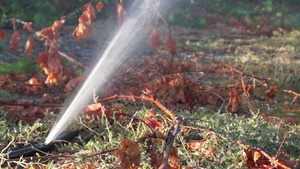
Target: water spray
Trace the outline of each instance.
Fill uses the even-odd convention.
[[[103,87],[103,85],[113,74],[117,72],[118,68],[126,59],[129,53],[134,50],[133,48],[133,44],[141,40],[140,36],[143,32],[145,19],[142,14],[143,10],[147,7],[146,3],[144,1],[136,0],[131,6],[127,14],[127,18],[119,29],[114,36],[104,51],[100,59],[91,72],[71,103],[54,126],[52,128],[44,144],[48,144],[66,129],[74,121],[76,117],[83,114],[82,107],[86,105],[92,99],[93,93],[93,89],[97,89]],[[147,21],[151,20],[151,18],[147,18]]]

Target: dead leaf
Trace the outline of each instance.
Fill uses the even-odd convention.
[[[30,84],[35,85],[39,85],[40,84],[36,78],[32,78],[27,82]]]
[[[19,73],[11,74],[13,75],[12,78],[13,81],[23,81],[27,80],[28,77],[27,77],[26,73],[23,72]]]
[[[51,40],[52,43],[56,43],[57,42],[59,38],[59,34],[58,30],[51,27],[46,27],[48,28],[45,28],[40,31],[36,32],[37,37],[38,36],[39,36],[43,37],[40,39],[45,40],[45,45],[49,45]]]
[[[148,113],[147,113],[150,118],[151,118],[155,117],[156,113],[155,109],[153,108],[152,107]]]
[[[65,22],[65,21],[66,20],[62,19],[59,21],[57,20],[53,23],[52,28],[55,29],[60,29]]]
[[[153,48],[154,46],[159,52],[160,48],[160,37],[158,32],[157,29],[154,29],[150,37],[150,44]]]
[[[93,5],[90,3],[87,4],[83,7],[85,12],[86,10],[89,14],[91,20],[97,19],[96,18],[96,17]]]
[[[63,61],[61,55],[57,53],[56,53],[52,56],[49,55],[47,64],[47,68],[48,68],[53,71],[57,73],[57,74],[61,74],[62,73],[63,65]]]
[[[34,42],[34,38],[32,37],[31,37],[26,41],[25,46],[25,51],[23,52],[25,52],[27,56],[32,55],[32,50],[33,50],[35,46]]]
[[[50,85],[48,86],[53,86],[55,84],[59,82],[58,74],[56,72],[50,71],[48,74],[48,78],[46,79],[45,84]]]
[[[3,28],[0,32],[0,39],[2,39],[5,43],[6,41],[8,36],[5,30]]]
[[[111,113],[110,109],[106,107],[101,103],[96,103],[88,105],[87,105],[84,110],[85,115],[89,115],[90,116],[94,115],[96,119],[97,116],[101,118],[102,114],[104,114],[107,119],[109,117]]]
[[[230,100],[229,101],[229,102],[225,108],[225,111],[236,112],[237,112],[240,101],[239,96],[240,93],[238,92],[236,88],[234,90],[229,93]]]
[[[79,23],[84,23],[90,25],[92,21],[90,13],[86,11],[85,10],[79,18],[78,17]]]
[[[53,103],[54,99],[54,98],[47,93],[46,92],[43,96],[42,101],[42,103]]]
[[[182,168],[182,164],[178,161],[170,161],[168,167],[170,169],[181,169]]]
[[[178,150],[174,147],[172,147],[170,153],[169,157],[170,161],[176,161],[180,159],[178,155]]]
[[[96,6],[96,8],[99,12],[103,7],[104,5],[101,0]]]
[[[121,147],[117,150],[115,152],[119,159],[120,163],[120,167],[126,169],[132,169],[140,167],[140,162],[141,158],[139,145],[135,142],[126,138],[122,138],[121,141]]]
[[[159,130],[160,126],[161,128],[162,126],[161,122],[155,120],[155,119],[146,118],[144,119],[145,123],[146,123],[150,126],[155,130]]]
[[[77,41],[81,40],[84,36],[88,35],[91,31],[91,27],[87,24],[83,22],[79,23],[78,25],[74,31],[72,36],[74,37],[76,41]]]
[[[174,41],[172,35],[169,35],[165,44],[164,45],[165,50],[166,50],[172,53],[176,53],[177,45]]]
[[[42,51],[36,59],[37,62],[42,69],[48,67],[48,61],[49,53],[46,51]]]
[[[69,92],[73,90],[74,89],[81,78],[82,77],[75,77],[77,78],[73,78],[69,80],[69,81],[65,86],[64,90],[65,92]]]
[[[278,89],[277,88],[276,86],[270,86],[270,88],[264,95],[259,98],[262,100],[267,101],[271,101],[271,98],[275,97],[277,94]]]
[[[34,29],[32,27],[32,23],[31,22],[27,23],[29,22],[24,22],[23,25],[23,29],[27,28],[28,32],[34,32]]]
[[[9,50],[15,52],[17,52],[19,49],[21,41],[21,36],[19,32],[20,31],[15,31],[13,35],[12,35],[10,39]]]

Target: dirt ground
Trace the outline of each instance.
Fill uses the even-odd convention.
[[[228,28],[193,29],[179,26],[172,26],[172,34],[178,46],[178,53],[195,52],[203,54],[219,60],[225,63],[232,64],[232,66],[239,66],[243,68],[243,63],[254,62],[252,63],[261,62],[261,60],[257,60],[249,55],[241,54],[241,59],[236,57],[240,50],[242,54],[246,50],[256,48],[250,45],[259,41],[257,37],[250,36],[244,31]],[[95,63],[101,56],[101,54],[112,38],[118,26],[116,18],[109,18],[104,20],[99,18],[92,23],[92,32],[80,41],[75,41],[72,35],[76,25],[72,24],[66,24],[61,29],[58,43],[61,51],[76,60],[85,65],[87,69],[91,69]],[[284,102],[290,99],[285,96],[279,96],[277,100],[273,103],[259,102],[255,103],[262,111],[274,114],[274,113],[280,116],[282,111],[286,111],[288,113],[283,117],[290,117],[294,118],[298,121],[300,121],[300,108],[296,106],[292,107],[286,107]],[[144,39],[140,44],[136,44],[137,46],[136,55],[150,55],[155,54],[156,50],[150,46],[149,39]],[[16,61],[29,56],[24,56],[23,49],[16,53],[12,53],[6,50],[2,52],[8,57],[2,59],[1,63],[8,63],[11,61]],[[36,47],[31,58],[34,59],[38,56],[38,53],[44,49],[43,43],[36,43]],[[165,28],[159,28],[162,39],[166,39],[168,32]],[[299,92],[299,81],[289,86],[290,87],[297,92]],[[41,98],[40,94],[35,96],[31,96],[27,99],[37,100]],[[152,28],[149,28],[144,31],[150,38]],[[300,58],[294,58],[293,62],[297,62],[300,66]],[[266,58],[263,62],[269,62]],[[274,109],[272,105],[277,105]],[[278,106],[278,102],[281,104]]]

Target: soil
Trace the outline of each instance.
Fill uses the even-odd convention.
[[[249,36],[246,31],[237,30],[230,28],[219,28],[197,29],[193,29],[185,27],[173,26],[172,29],[173,36],[178,46],[178,51],[183,53],[186,52],[197,52],[214,58],[220,60],[225,63],[233,63],[237,61],[234,54],[239,46],[252,44],[257,41],[257,37]],[[118,26],[117,22],[115,18],[109,18],[104,20],[100,19],[95,20],[92,24],[92,32],[80,41],[76,41],[72,36],[73,31],[77,25],[67,24],[62,27],[60,31],[60,36],[59,43],[60,50],[69,56],[83,64],[89,69],[95,64],[95,60],[98,60],[101,54],[109,42]],[[286,101],[292,98],[291,95],[287,100],[287,96],[279,94],[273,103],[269,103],[258,101],[254,103],[257,106],[263,111],[269,114],[284,117],[291,117],[300,122],[300,106],[285,106]],[[43,43],[36,43],[36,47],[33,52],[33,55],[29,56],[25,56],[22,49],[16,53],[12,53],[4,49],[1,59],[1,64],[7,64],[12,61],[17,61],[25,57],[35,59],[44,48]],[[149,40],[145,39],[142,44],[137,44],[136,55],[144,54],[145,55],[150,55],[156,52],[149,44]],[[299,93],[300,92],[299,85],[299,81],[291,85],[292,89]],[[41,99],[41,95],[28,96],[26,100],[37,100]],[[162,39],[166,38],[167,32],[165,28],[159,28],[162,35]],[[149,30],[145,30],[145,33],[150,36],[151,32]],[[210,112],[212,109],[208,108],[203,108],[203,110]],[[218,43],[227,44],[225,45],[218,45]],[[287,112],[283,116],[281,112]],[[238,66],[237,63],[231,66]],[[214,48],[213,43],[217,43]],[[245,59],[249,62],[249,57]],[[294,61],[296,61],[300,63],[299,59]],[[218,109],[220,107],[215,107],[214,109]]]

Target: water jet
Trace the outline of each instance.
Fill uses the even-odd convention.
[[[126,58],[128,58],[128,54],[134,50],[134,44],[140,41],[145,33],[143,27],[145,22],[148,22],[155,17],[144,18],[142,13],[146,9],[147,5],[144,1],[137,0],[133,2],[130,8],[127,13],[127,17],[123,24],[120,27],[113,37],[111,41],[105,49],[99,60],[93,69],[72,101],[56,123],[52,128],[44,144],[48,144],[61,133],[74,121],[76,117],[82,114],[82,107],[86,105],[92,98],[94,90],[103,87],[103,86],[113,74],[118,72],[118,67],[125,62]]]

